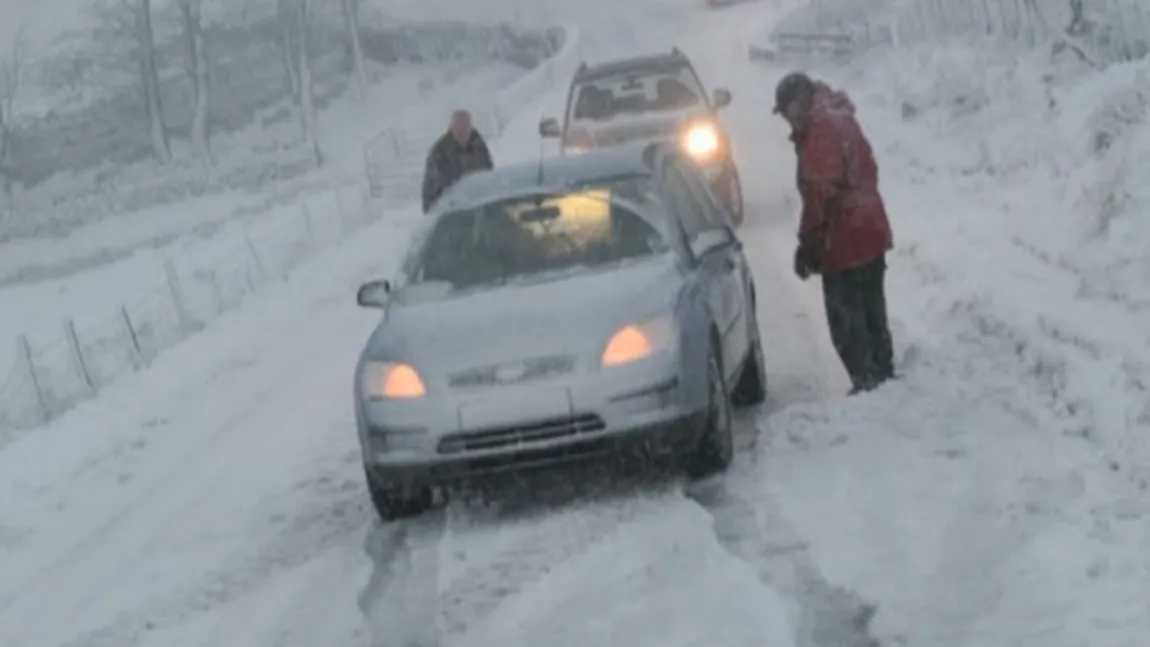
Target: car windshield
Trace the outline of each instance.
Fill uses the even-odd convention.
[[[446,283],[458,290],[501,284],[517,279],[541,279],[556,273],[564,274],[598,268],[664,253],[669,250],[664,213],[648,178],[632,177],[585,185],[565,192],[517,197],[442,215],[427,236],[421,252],[408,269],[407,284]]]
[[[572,122],[609,120],[619,115],[674,111],[695,106],[702,102],[703,92],[690,68],[682,65],[614,75],[600,78],[577,85],[572,94],[572,104],[569,117]]]

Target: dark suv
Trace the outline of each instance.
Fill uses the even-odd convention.
[[[717,113],[731,103],[731,93],[726,89],[717,89],[709,96],[689,58],[676,47],[668,54],[620,59],[592,66],[582,62],[572,81],[562,124],[554,117],[540,121],[540,136],[559,139],[561,154],[574,154],[592,149],[639,141],[674,141],[701,168],[736,225],[742,222],[744,214],[740,177],[734,161],[730,139],[720,123]]]

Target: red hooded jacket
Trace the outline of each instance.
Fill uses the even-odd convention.
[[[799,244],[812,255],[821,273],[831,274],[858,267],[876,259],[893,247],[893,236],[883,201],[878,189],[878,168],[870,145],[855,117],[855,106],[847,95],[820,82],[816,84],[813,107],[807,124],[790,135],[797,153],[797,181],[803,204],[799,233]]]

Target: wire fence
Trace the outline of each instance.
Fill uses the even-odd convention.
[[[46,423],[81,401],[93,397],[120,376],[146,367],[157,355],[204,328],[268,284],[284,280],[297,267],[347,237],[375,223],[384,214],[373,198],[384,198],[387,203],[408,202],[418,195],[420,177],[428,144],[426,115],[415,113],[405,126],[389,128],[365,147],[368,181],[366,187],[357,181],[325,191],[301,195],[293,204],[276,210],[226,243],[211,242],[211,257],[198,259],[164,260],[155,288],[142,296],[118,304],[112,303],[105,318],[80,326],[71,318],[64,318],[54,341],[42,342],[22,334],[15,340],[17,361],[0,380],[0,447],[17,433]],[[478,125],[491,137],[502,135],[514,111],[554,87],[577,63],[574,52],[577,33],[570,30],[563,48],[506,90],[480,104]]]
[[[368,203],[361,188],[349,185],[311,196],[297,204],[270,214],[260,229],[254,227],[226,242],[213,242],[213,256],[199,261],[165,259],[154,288],[131,300],[109,306],[107,316],[79,327],[71,317],[63,318],[56,340],[44,343],[21,334],[16,340],[16,363],[0,383],[0,445],[8,433],[45,423],[81,400],[89,398],[123,374],[146,367],[159,353],[202,329],[268,284],[285,279],[297,266],[375,221],[381,214]]]
[[[985,36],[1016,41],[1032,46],[1066,37],[1083,39],[1082,46],[1104,61],[1130,60],[1147,55],[1146,45],[1150,35],[1150,6],[1137,0],[1019,0],[915,0],[902,4],[889,22],[890,40],[899,46],[942,41],[949,38],[972,36]]]
[[[858,51],[877,46],[911,46],[941,42],[958,38],[988,38],[1015,42],[1032,46],[1057,40],[1075,45],[1083,55],[1101,63],[1134,60],[1150,54],[1150,3],[1133,0],[811,0],[778,23],[764,42],[752,45],[750,55],[754,59],[772,60],[789,53],[827,50],[834,54]],[[838,39],[848,44],[842,46],[827,39]]]

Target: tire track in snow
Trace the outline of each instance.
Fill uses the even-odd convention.
[[[613,535],[621,526],[661,503],[669,495],[680,501],[676,480],[661,478],[657,484],[646,478],[641,481],[612,481],[594,484],[588,491],[534,489],[543,497],[500,503],[488,509],[459,503],[401,524],[375,527],[364,547],[375,563],[373,575],[360,597],[361,612],[368,618],[378,646],[434,647],[463,637],[478,622],[487,618],[508,599],[546,577],[559,564],[576,557]]]
[[[684,493],[712,515],[715,536],[727,551],[750,566],[765,585],[775,587],[793,599],[797,606],[794,640],[797,647],[877,647],[881,645],[871,634],[869,625],[878,608],[853,592],[830,584],[807,552],[807,545],[788,522],[779,507],[766,498],[760,503],[758,511],[766,516],[760,522],[754,506],[728,489],[723,480],[714,480],[689,486]]]

